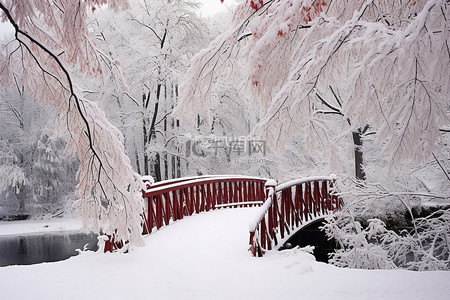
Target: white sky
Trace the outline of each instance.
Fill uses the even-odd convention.
[[[236,1],[237,0],[224,0],[224,3],[221,3],[220,0],[197,0],[201,3],[203,3],[203,5],[200,9],[199,14],[204,17],[210,17],[219,12],[221,12],[231,8],[232,6]]]

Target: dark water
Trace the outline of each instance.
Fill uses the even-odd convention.
[[[86,249],[95,251],[98,249],[97,244],[97,234],[71,233],[50,233],[52,234],[30,235],[23,235],[0,237],[0,267],[12,265],[26,265],[64,260],[79,253],[75,249],[84,249],[85,244],[89,244]]]
[[[337,244],[333,239],[329,241],[324,231],[323,233],[319,228],[326,224],[324,220],[319,220],[312,223],[297,232],[291,237],[286,241],[285,245],[289,243],[289,247],[284,247],[289,248],[295,246],[305,247],[309,245],[315,247],[314,251],[314,255],[317,261],[324,262],[328,263],[329,258],[329,254],[333,252],[337,249]]]

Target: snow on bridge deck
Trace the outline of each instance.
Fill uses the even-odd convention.
[[[238,208],[217,210],[192,216],[176,222],[153,233],[145,238],[146,246],[137,248],[130,254],[108,253],[86,253],[65,261],[31,266],[15,266],[0,268],[0,294],[2,299],[205,299],[447,299],[450,292],[450,272],[433,272],[387,271],[371,271],[342,269],[316,262],[313,256],[297,250],[270,253],[262,258],[252,257],[248,250],[248,224],[259,208]]]

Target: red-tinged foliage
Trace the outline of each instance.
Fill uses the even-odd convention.
[[[259,0],[258,2],[251,0],[250,3],[250,7],[255,10],[257,10],[262,7],[264,3],[263,4],[263,0]]]
[[[104,113],[95,102],[86,100],[80,92],[82,80],[73,80],[79,77],[88,80],[102,72],[101,64],[105,56],[97,51],[88,30],[88,12],[102,6],[115,10],[124,9],[129,6],[127,0],[95,0],[73,1],[33,0],[21,1],[0,1],[0,19],[9,21],[15,30],[14,40],[9,43],[14,50],[7,57],[0,52],[0,72],[3,84],[15,84],[36,99],[56,107],[59,125],[68,130],[67,154],[77,153],[80,159],[77,192],[79,199],[74,206],[80,214],[86,229],[107,234],[116,233],[116,238],[130,241],[130,244],[142,244],[140,213],[143,209],[143,202],[140,196],[141,180],[133,170],[124,150],[121,133],[107,120]],[[107,198],[107,203],[102,201]]]
[[[335,103],[343,106],[342,113],[354,120],[350,126],[356,128],[369,124],[376,134],[379,148],[390,153],[392,164],[404,159],[419,161],[427,158],[436,146],[442,133],[441,125],[449,123],[445,108],[448,93],[440,87],[448,87],[448,33],[447,0],[404,1],[326,0],[305,1],[299,0],[276,0],[264,2],[264,8],[256,12],[258,0],[242,1],[235,11],[233,27],[211,43],[209,47],[196,56],[183,89],[184,95],[177,110],[180,114],[195,107],[207,107],[212,82],[216,82],[225,72],[218,75],[219,66],[232,73],[231,67],[245,59],[245,85],[248,96],[260,109],[260,115],[266,115],[252,132],[257,136],[266,137],[273,147],[283,146],[281,139],[294,133],[293,127],[304,127],[307,135],[305,143],[310,150],[321,146],[327,130],[320,119],[325,112],[320,109],[316,112],[311,107],[322,93],[328,94],[329,102],[341,97],[346,99],[345,103]],[[342,112],[334,106],[330,111],[321,105],[327,113]],[[194,111],[188,116],[194,118],[205,111]],[[342,91],[342,97],[334,94],[338,89]],[[310,122],[303,117],[310,114]],[[294,120],[287,126],[286,120]]]
[[[277,36],[282,37],[284,37],[286,34],[286,32],[284,32],[281,30],[279,30],[277,34]]]
[[[308,13],[307,14],[304,18],[303,21],[306,23],[304,24],[308,24],[311,20],[312,21],[311,15]]]

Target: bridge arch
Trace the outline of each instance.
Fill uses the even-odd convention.
[[[297,246],[301,248],[308,246],[314,246],[313,254],[317,261],[328,263],[329,259],[329,254],[335,251],[338,247],[337,242],[333,239],[329,239],[326,235],[324,231],[319,229],[326,224],[325,218],[322,217],[300,228],[288,238],[284,244],[278,250],[290,249]]]

